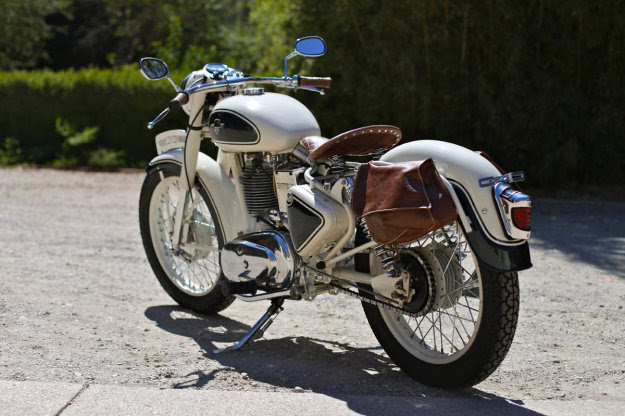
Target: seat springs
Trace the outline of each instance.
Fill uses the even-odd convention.
[[[339,155],[334,155],[327,160],[330,162],[330,167],[328,171],[329,175],[336,175],[340,177],[344,177],[347,167],[346,162],[343,156]]]

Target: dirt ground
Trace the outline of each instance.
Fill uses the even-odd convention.
[[[143,173],[87,173],[52,170],[1,169],[0,178],[0,380],[59,381],[88,384],[263,391],[310,391],[342,399],[373,393],[394,396],[412,395],[435,398],[474,395],[522,404],[524,399],[625,401],[625,202],[608,203],[541,199],[535,201],[531,245],[534,268],[521,273],[521,313],[514,344],[501,366],[489,379],[471,389],[453,393],[421,386],[397,369],[380,348],[370,330],[357,299],[325,295],[312,302],[286,302],[285,309],[262,339],[238,352],[215,355],[212,350],[238,340],[265,311],[267,303],[246,304],[239,301],[216,317],[200,316],[179,308],[162,290],[151,271],[141,245],[137,217],[139,192]]]

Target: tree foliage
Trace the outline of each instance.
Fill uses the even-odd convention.
[[[222,62],[252,74],[280,75],[282,58],[291,52],[294,39],[318,33],[328,42],[328,54],[318,59],[295,58],[289,62],[290,73],[333,77],[333,86],[324,97],[302,92],[296,97],[309,105],[318,118],[326,137],[364,124],[385,123],[400,126],[407,140],[427,138],[447,140],[491,153],[507,170],[526,169],[533,185],[561,184],[570,186],[619,182],[625,174],[625,47],[625,0],[607,0],[602,2],[541,0],[393,0],[234,0],[229,2],[181,0],[154,2],[146,0],[5,0],[4,14],[0,18],[0,69],[25,68],[46,65],[56,68],[134,64],[143,55],[163,57],[174,70],[190,71],[210,62]],[[100,126],[101,140],[115,142],[108,127]],[[134,148],[127,155],[144,154]],[[2,137],[12,137],[13,133],[1,131]]]
[[[59,28],[49,23],[46,19],[56,14],[70,17],[71,0],[2,0],[2,13],[0,13],[0,68],[7,69],[33,68],[46,62],[49,58],[49,53],[46,49],[46,42],[58,32]]]

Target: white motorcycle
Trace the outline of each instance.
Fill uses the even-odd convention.
[[[139,215],[141,233],[148,260],[161,285],[179,305],[203,313],[218,313],[237,299],[246,302],[271,301],[267,312],[239,343],[215,352],[237,349],[263,333],[279,313],[285,300],[314,300],[320,293],[343,294],[360,299],[372,330],[389,357],[410,376],[427,385],[449,388],[473,385],[487,378],[501,363],[512,342],[518,317],[519,293],[517,271],[531,267],[528,243],[531,200],[514,183],[525,178],[522,172],[504,173],[487,155],[442,141],[413,141],[394,147],[402,136],[398,128],[391,126],[366,126],[329,139],[321,137],[316,117],[301,103],[288,95],[266,92],[257,85],[266,84],[295,91],[301,89],[321,93],[330,86],[330,79],[287,75],[287,61],[294,56],[319,57],[327,50],[323,39],[312,36],[296,40],[293,52],[285,58],[283,77],[254,77],[220,63],[212,63],[186,77],[179,87],[170,79],[168,66],[157,58],[142,58],[141,71],[149,80],[168,79],[179,93],[147,128],[151,128],[171,111],[183,108],[189,116],[187,129],[162,132],[155,137],[158,155],[150,162],[140,196]],[[216,161],[200,151],[200,142],[207,137],[219,148]],[[345,160],[346,156],[373,156],[368,164]]]

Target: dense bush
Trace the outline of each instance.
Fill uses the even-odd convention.
[[[59,71],[20,71],[0,73],[0,127],[0,139],[11,138],[18,141],[24,158],[31,163],[49,163],[62,153],[65,137],[56,130],[56,119],[63,119],[79,130],[91,127],[98,127],[97,137],[89,145],[93,150],[101,148],[124,152],[127,164],[135,166],[149,160],[155,153],[153,137],[157,132],[170,128],[179,128],[186,124],[181,112],[164,120],[155,131],[146,130],[146,123],[154,118],[166,105],[175,92],[167,81],[147,81],[134,67],[115,71],[94,69]]]

